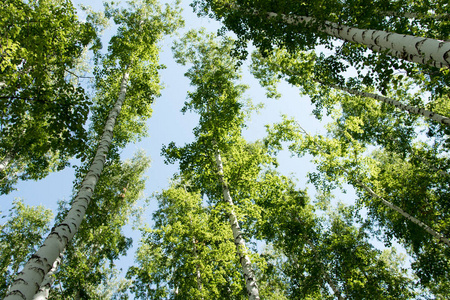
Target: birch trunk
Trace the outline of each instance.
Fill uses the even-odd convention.
[[[197,262],[196,265],[196,273],[197,285],[198,289],[200,292],[201,294],[202,288],[202,282],[201,277],[200,266]],[[192,237],[193,246],[193,250],[195,259],[198,259],[197,247],[196,246],[197,242],[195,237],[196,236]],[[189,217],[191,226],[192,226],[192,221],[191,217]],[[186,187],[187,186],[183,186],[185,191],[187,192]],[[200,298],[203,299],[203,298],[204,297]]]
[[[440,62],[434,61],[429,61],[427,62],[424,57],[422,57],[415,55],[410,55],[405,57],[405,53],[400,51],[389,49],[384,48],[379,46],[371,45],[373,46],[368,46],[368,48],[375,52],[385,52],[389,55],[395,57],[413,62],[421,64],[427,64],[440,69],[441,68],[447,67],[447,65]]]
[[[429,118],[437,122],[445,125],[450,127],[450,118],[441,115],[435,112],[409,105],[404,104],[392,98],[386,97],[372,93],[355,90],[340,86],[330,83],[326,83],[320,80],[313,78],[312,80],[320,84],[329,86],[335,89],[341,90],[351,94],[363,97],[373,98],[374,99],[396,107],[402,110],[407,111],[412,114],[421,115],[427,118]],[[297,75],[295,71],[290,71],[293,75]],[[276,66],[282,70],[282,67],[279,65]]]
[[[335,89],[341,90],[354,95],[371,98],[381,101],[387,104],[392,105],[402,110],[407,111],[412,114],[421,115],[427,118],[429,118],[437,122],[445,125],[450,127],[450,118],[441,115],[428,110],[415,107],[414,106],[406,105],[392,98],[386,97],[372,93],[355,90],[328,83],[324,83],[319,80],[315,79],[313,80],[321,84],[327,85]]]
[[[82,183],[80,188],[66,217],[61,223],[53,228],[51,232],[42,245],[26,264],[23,269],[16,277],[5,300],[31,300],[41,285],[45,276],[51,269],[55,261],[61,254],[77,231],[82,221],[94,190],[103,168],[110,145],[112,141],[114,125],[121,110],[126,94],[126,87],[129,75],[127,71],[125,71],[121,80],[119,95],[114,107],[110,112],[106,123],[102,137],[92,164],[87,174]]]
[[[442,41],[433,39],[400,34],[378,30],[360,29],[326,21],[319,27],[319,31],[350,42],[362,44],[368,47],[378,47],[382,50],[396,51],[401,54],[401,58],[414,62],[414,56],[418,57],[426,64],[434,66],[435,63],[440,63],[444,66],[450,66],[450,42]],[[281,17],[286,23],[294,25],[311,23],[317,21],[313,18],[304,16],[291,16],[281,15]],[[272,12],[267,13],[269,18],[277,18],[279,14]]]
[[[416,218],[410,215],[406,212],[400,208],[391,203],[380,196],[373,191],[367,186],[365,184],[358,180],[357,183],[373,197],[381,200],[383,204],[399,213],[406,218],[415,224],[419,226],[429,233],[441,242],[445,243],[448,246],[450,246],[450,240],[438,232],[433,229],[429,226]]]
[[[432,235],[435,238],[441,242],[445,243],[448,246],[450,246],[450,240],[423,222],[407,213],[399,207],[396,206],[383,198],[377,194],[365,184],[359,180],[355,179],[357,183],[373,197],[381,200],[384,205],[397,212]],[[348,176],[349,172],[345,168],[337,167],[341,170]],[[299,124],[299,126],[304,133],[309,136],[309,135]],[[316,147],[318,147],[318,151],[323,149],[315,143]]]
[[[309,239],[310,238],[306,238],[306,240],[308,244],[312,250],[314,254],[314,258],[316,262],[320,265],[320,268],[324,276],[327,283],[331,288],[332,289],[334,294],[338,299],[338,300],[342,300],[346,299],[342,297],[341,294],[341,293],[337,287],[332,280],[328,273],[324,268],[321,261],[319,260],[316,248],[315,247]]]
[[[215,158],[218,171],[219,179],[222,185],[222,188],[224,199],[230,206],[231,210],[229,213],[229,221],[231,225],[235,244],[240,261],[244,274],[248,296],[250,300],[255,300],[260,299],[259,292],[255,276],[251,266],[251,261],[246,253],[247,249],[245,243],[237,218],[233,210],[233,201],[227,184],[224,178],[223,166],[220,154],[218,148],[215,151]],[[213,141],[213,145],[216,145],[215,141]]]
[[[46,300],[48,299],[50,290],[55,280],[55,278],[54,274],[58,268],[61,262],[63,256],[62,252],[60,255],[55,261],[50,271],[46,274],[44,279],[38,291],[34,296],[32,299],[35,300]]]

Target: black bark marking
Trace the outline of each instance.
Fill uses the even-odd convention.
[[[51,237],[49,236],[56,235],[57,239],[62,243],[63,243],[61,235],[60,236],[59,232],[55,231],[53,232],[51,232],[48,237],[49,238]]]
[[[28,281],[27,283],[23,278],[18,278],[13,281],[15,283],[19,283],[19,282],[24,285],[28,285]]]
[[[347,35],[350,35],[350,31],[353,30],[349,27],[347,30]],[[338,30],[339,30],[339,29],[338,28]]]
[[[40,274],[40,276],[44,277],[46,273],[44,269],[43,268],[33,267],[28,270],[33,270],[35,272]],[[38,287],[39,289],[39,284]]]
[[[67,227],[70,234],[71,232],[72,234],[72,231],[70,227],[71,226],[65,223],[61,223],[58,227],[62,229],[63,230],[64,230],[63,227]]]
[[[450,56],[450,50],[448,51],[446,51],[443,55],[443,59],[450,64],[450,58],[449,60]]]
[[[6,295],[6,297],[11,296],[13,295],[18,296],[25,300],[26,300],[26,299],[25,295],[22,292],[15,290],[10,292]]]
[[[421,39],[421,40],[415,43],[415,48],[416,50],[419,55],[422,55],[422,52],[420,50],[420,46],[422,46],[425,41],[425,39]]]
[[[392,34],[393,33],[389,33],[385,36],[384,40],[385,38],[386,42],[389,42],[389,38]]]
[[[379,40],[380,36],[377,36],[374,40],[375,45],[379,46]]]

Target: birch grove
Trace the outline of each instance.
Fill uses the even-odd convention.
[[[155,0],[129,0],[121,5],[110,1],[90,9],[83,0],[78,10],[70,0],[4,0],[0,7],[0,189],[5,207],[0,213],[0,299],[58,300],[65,299],[306,299],[445,299],[450,285],[450,157],[450,7],[447,0],[419,1],[378,1],[330,0],[325,5],[319,1],[193,0],[189,3],[160,4]],[[43,202],[57,212],[52,230],[48,228],[53,213],[42,206],[33,207],[18,199],[42,182],[31,183],[73,165],[72,195],[64,199],[63,185],[48,187],[48,193],[59,193],[58,201],[42,200],[37,191],[26,201]],[[151,161],[141,149],[131,155],[132,147],[148,147],[156,169],[147,173]]]

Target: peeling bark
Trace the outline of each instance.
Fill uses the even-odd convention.
[[[113,131],[116,120],[121,110],[126,94],[126,87],[129,75],[127,71],[125,71],[121,80],[120,91],[116,102],[113,108],[110,112],[96,154],[89,170],[82,183],[80,188],[66,217],[60,224],[54,227],[49,235],[45,240],[43,244],[25,265],[21,272],[16,277],[5,300],[31,300],[40,287],[46,274],[50,271],[54,263],[64,250],[77,231],[82,221],[94,190],[103,168],[106,158],[113,136]]]
[[[224,199],[230,206],[231,210],[229,213],[229,220],[233,233],[234,241],[241,265],[243,269],[246,284],[247,292],[249,300],[260,300],[259,291],[253,269],[252,270],[251,262],[247,254],[246,255],[247,250],[243,236],[236,216],[233,210],[233,201],[227,184],[224,178],[223,166],[220,154],[218,148],[215,151],[215,158],[218,171],[219,179],[222,185],[222,188]],[[216,146],[216,142],[214,140],[212,145]]]

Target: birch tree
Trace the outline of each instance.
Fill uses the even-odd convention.
[[[401,110],[427,118],[450,127],[450,118],[422,107],[417,107],[392,98],[381,95],[376,92],[365,91],[363,85],[357,85],[357,80],[352,78],[346,80],[344,84],[338,82],[345,80],[337,74],[324,74],[324,66],[330,60],[317,57],[313,52],[309,53],[298,53],[290,54],[283,50],[277,49],[265,57],[261,54],[256,52],[252,54],[252,72],[260,81],[260,83],[268,89],[269,95],[278,96],[276,92],[276,84],[280,81],[280,77],[284,77],[286,81],[301,88],[302,93],[310,95],[314,100],[319,97],[315,97],[316,91],[322,87],[326,87],[337,90],[356,96],[375,99],[388,105],[392,105]],[[420,95],[404,96],[408,94],[402,91],[402,86],[408,87],[400,82],[387,93],[393,92],[410,102],[415,100],[417,103],[417,98],[425,95]],[[324,106],[324,104],[314,102],[319,107]],[[349,87],[352,82],[354,87]],[[332,68],[329,72],[333,72]]]
[[[295,3],[287,1],[251,2],[233,1],[235,2],[199,0],[193,3],[194,10],[200,15],[211,17],[224,23],[223,31],[228,30],[233,32],[239,37],[234,52],[241,57],[247,57],[246,45],[249,40],[262,52],[270,52],[274,48],[285,48],[292,53],[304,50],[324,51],[322,47],[331,50],[332,62],[344,61],[358,70],[360,78],[381,89],[385,89],[392,76],[397,70],[405,73],[433,95],[447,95],[450,78],[447,71],[448,63],[448,53],[450,45],[440,34],[448,34],[448,28],[442,27],[438,31],[428,30],[422,19],[412,21],[381,15],[375,10],[385,7],[391,7],[390,3],[374,4],[375,11],[371,13],[372,5],[363,4],[358,1],[335,1],[324,6],[321,2],[307,1]],[[438,8],[438,4],[433,3],[429,9]],[[410,3],[404,3],[405,8],[413,5]],[[422,46],[429,48],[420,50]],[[432,29],[438,29],[433,24]],[[435,60],[440,56],[440,61]]]
[[[400,51],[403,55],[403,59],[409,59],[413,56],[421,57],[423,64],[435,62],[442,64],[441,67],[449,65],[450,61],[447,56],[450,49],[450,43],[442,41],[388,32],[382,30],[360,29],[347,24],[337,23],[339,12],[331,5],[324,11],[322,5],[311,1],[289,6],[287,2],[271,3],[261,3],[257,2],[247,3],[235,2],[231,3],[223,2],[195,1],[195,6],[198,12],[205,15],[211,12],[211,16],[223,21],[226,27],[234,32],[245,40],[252,40],[257,47],[261,46],[266,49],[272,45],[283,43],[298,48],[303,47],[311,49],[315,46],[318,39],[325,40],[329,37],[339,38],[354,43],[358,43],[370,47],[378,47],[382,51]],[[343,9],[349,9],[345,4],[341,5]],[[302,44],[293,45],[293,41],[297,42]],[[327,16],[332,20],[327,20]],[[356,23],[360,19],[356,18]]]
[[[260,221],[262,227],[260,232],[266,233],[274,248],[282,253],[284,258],[275,263],[284,275],[288,286],[288,293],[290,298],[306,298],[311,297],[327,299],[362,299],[375,297],[382,299],[392,297],[400,299],[411,299],[415,296],[413,280],[407,277],[406,269],[400,267],[401,260],[394,254],[390,255],[374,248],[368,241],[367,226],[355,227],[352,209],[341,204],[334,210],[324,203],[327,196],[323,197],[320,204],[313,206],[304,190],[296,190],[289,178],[283,177],[275,173],[268,173],[266,187],[270,192],[262,203],[265,213],[265,218]],[[318,206],[325,210],[319,218],[315,212]],[[271,189],[270,184],[280,187]]]
[[[80,22],[71,1],[35,1],[7,0],[0,5],[1,14],[0,25],[2,51],[0,63],[0,109],[2,113],[0,117],[1,130],[0,137],[0,193],[9,193],[17,180],[40,179],[46,176],[49,172],[63,169],[68,163],[68,159],[74,156],[80,157],[86,140],[86,132],[83,126],[87,120],[91,102],[78,82],[79,73],[76,69],[84,59],[85,50],[89,46],[96,48],[97,31],[95,22]]]
[[[397,166],[397,163],[404,160],[400,155],[386,152],[387,157],[399,160],[395,165],[386,161],[379,161],[378,154],[372,157],[364,155],[365,149],[348,134],[343,135],[342,138],[331,138],[306,136],[300,137],[299,132],[292,134],[292,129],[297,128],[291,120],[280,126],[276,125],[270,130],[273,134],[267,142],[277,148],[282,146],[276,142],[284,139],[300,141],[289,145],[291,151],[299,156],[305,150],[315,156],[319,172],[310,174],[310,180],[319,188],[326,191],[331,191],[345,182],[351,184],[357,191],[359,195],[358,205],[363,205],[368,208],[370,218],[374,223],[368,222],[374,225],[381,225],[383,238],[386,244],[391,244],[393,237],[401,241],[410,254],[418,262],[429,257],[431,253],[425,253],[426,249],[432,249],[440,254],[435,262],[436,272],[427,273],[428,280],[416,263],[413,268],[424,286],[430,287],[429,283],[432,277],[435,286],[446,286],[447,280],[438,275],[447,272],[446,268],[448,257],[448,226],[445,218],[446,210],[440,203],[445,203],[444,198],[440,199],[441,193],[445,195],[447,189],[445,185],[437,189],[431,182],[447,182],[447,178],[430,176],[423,168],[423,164],[417,167],[405,161]],[[379,181],[378,175],[383,177],[390,173],[388,181]],[[430,209],[425,211],[417,208],[422,206]],[[408,167],[400,167],[404,162]],[[412,172],[406,171],[410,167]]]
[[[115,263],[118,258],[125,255],[131,246],[132,239],[123,233],[123,227],[131,221],[136,213],[136,203],[143,195],[145,184],[144,172],[148,169],[150,162],[143,152],[137,152],[131,160],[121,161],[111,160],[107,161],[94,193],[84,221],[65,253],[60,270],[55,275],[55,288],[51,293],[51,299],[84,298],[98,298],[97,286],[109,284],[106,279],[114,274],[112,270],[116,269]],[[63,219],[70,203],[60,203],[58,220]],[[35,296],[34,300],[40,299]],[[83,175],[84,171],[78,174]]]
[[[130,268],[126,276],[133,280],[131,290],[137,299],[160,299],[164,298],[201,299],[221,298],[232,299],[243,299],[246,295],[245,288],[242,283],[239,261],[235,254],[235,247],[229,227],[223,220],[222,212],[214,207],[204,206],[201,194],[193,190],[189,183],[176,179],[172,186],[157,195],[158,208],[153,214],[154,225],[152,229],[147,226],[141,229],[143,235],[136,256],[137,265]]]
[[[245,117],[245,113],[242,108],[244,104],[241,99],[245,87],[235,83],[240,77],[235,68],[237,61],[229,55],[232,44],[232,40],[226,39],[220,44],[215,41],[213,36],[202,33],[191,32],[180,42],[175,44],[175,57],[179,63],[184,64],[190,62],[194,65],[189,69],[186,75],[196,87],[195,91],[189,93],[189,99],[182,111],[192,110],[200,114],[199,126],[194,129],[196,141],[183,147],[178,147],[173,143],[163,148],[163,152],[170,163],[180,160],[180,168],[182,176],[194,184],[216,205],[221,205],[225,210],[232,229],[237,252],[239,256],[247,288],[247,293],[250,299],[259,299],[259,293],[246,242],[240,224],[240,210],[252,204],[243,202],[236,203],[233,194],[238,195],[242,191],[239,187],[239,179],[249,180],[259,173],[262,164],[270,163],[271,159],[261,155],[257,145],[253,146],[247,145],[240,135]],[[243,162],[236,151],[244,151],[248,153],[248,166],[241,165]],[[249,210],[245,210],[246,214],[253,215]],[[232,180],[234,173],[236,177]]]
[[[253,56],[252,72],[266,89],[269,96],[278,98],[277,85],[282,78],[291,84],[299,87],[300,93],[309,96],[315,107],[313,113],[319,120],[324,115],[335,118],[339,127],[344,128],[347,122],[358,123],[360,130],[354,130],[348,131],[355,139],[364,144],[379,145],[390,151],[394,151],[402,155],[406,155],[412,151],[412,146],[417,136],[417,132],[424,130],[429,132],[427,141],[430,145],[434,143],[444,150],[447,143],[445,135],[448,120],[449,110],[442,97],[431,99],[410,80],[401,75],[392,82],[384,92],[384,96],[373,87],[368,86],[356,78],[345,78],[339,74],[335,74],[334,71],[346,71],[340,65],[322,56],[318,56],[311,52],[307,53],[301,52],[291,54],[284,50],[278,49],[265,57],[257,52]],[[418,117],[418,113],[425,117],[422,122]]]
[[[97,87],[100,99],[97,111],[93,118],[93,124],[94,132],[103,132],[93,161],[66,216],[59,225],[55,226],[50,234],[39,249],[28,262],[15,280],[6,299],[31,299],[41,284],[45,274],[50,270],[54,262],[66,247],[80,226],[101,173],[108,153],[116,147],[124,145],[137,136],[126,130],[119,130],[111,149],[110,145],[113,140],[113,132],[116,121],[127,95],[128,97],[122,116],[119,120],[118,129],[126,128],[135,124],[140,125],[151,113],[150,104],[159,93],[160,88],[157,71],[160,67],[158,63],[158,49],[157,42],[165,34],[171,33],[181,22],[176,11],[167,6],[164,11],[156,2],[147,2],[129,2],[131,9],[116,9],[109,7],[106,15],[113,17],[115,22],[119,25],[118,34],[112,38],[108,53],[103,61],[104,68],[97,74]],[[104,123],[103,130],[97,126]],[[126,89],[130,86],[128,96]],[[105,113],[109,116],[104,119]],[[137,131],[142,132],[138,126]]]

